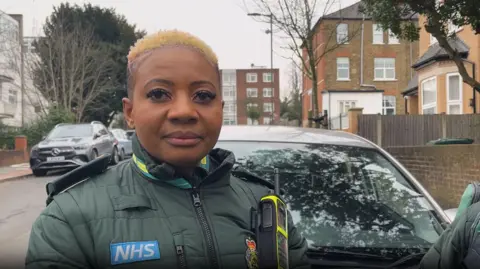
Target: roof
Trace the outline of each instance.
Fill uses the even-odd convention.
[[[449,56],[445,49],[441,47],[438,42],[435,44],[431,45],[427,51],[412,65],[412,68],[419,68],[431,62],[441,60],[445,60],[449,59]],[[464,41],[457,37],[453,37],[448,40],[448,42],[453,49],[458,51],[462,57],[467,57],[470,49]]]
[[[407,87],[402,92],[403,95],[408,95],[415,92],[418,88],[418,74],[415,72],[414,76],[412,78],[408,83]]]
[[[323,19],[339,19],[356,20],[363,19],[363,13],[361,12],[362,2],[363,1],[358,2],[351,5],[334,12],[328,14],[324,16],[323,15]],[[418,19],[418,14],[414,14],[414,15],[405,16],[404,19]],[[370,20],[371,20],[371,16],[365,16],[365,19]]]
[[[227,126],[223,126],[218,140],[219,142],[232,141],[270,142],[308,143],[319,144],[325,144],[351,146],[370,148],[377,148],[371,143],[365,139],[347,132],[327,130],[323,129],[282,126],[271,126],[267,125],[263,126],[259,125],[254,126],[250,125],[231,125]]]

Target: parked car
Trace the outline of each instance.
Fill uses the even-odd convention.
[[[30,166],[35,176],[43,176],[49,171],[55,169],[68,169],[75,168],[100,156],[106,154],[112,154],[112,164],[119,163],[118,142],[102,123],[94,121],[90,123],[76,124],[59,124],[55,126],[43,140],[32,148],[30,154]]]
[[[364,138],[345,132],[317,129],[274,126],[224,126],[216,146],[233,152],[237,162],[232,173],[242,177],[242,170],[248,170],[273,183],[274,168],[278,169],[281,188],[286,192],[283,196],[291,213],[291,217],[297,228],[306,237],[309,247],[308,255],[313,268],[388,268],[415,268],[425,253],[439,237],[450,221],[446,214],[432,197],[412,175],[396,160],[384,150]]]
[[[116,129],[111,129],[111,132],[118,141],[118,148],[120,159],[121,160],[123,160],[127,158],[127,157],[131,157],[133,153],[132,148],[132,142],[130,138],[125,130],[118,128],[114,128]]]

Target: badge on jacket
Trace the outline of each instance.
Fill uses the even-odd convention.
[[[139,242],[133,242],[115,243],[110,245],[111,265],[130,263],[151,260],[155,260],[160,259],[160,253],[158,241],[141,241]]]
[[[247,238],[246,241],[246,248],[247,246],[246,252],[246,256],[247,267],[250,269],[258,269],[258,255],[256,246],[256,242],[252,239],[251,238]]]

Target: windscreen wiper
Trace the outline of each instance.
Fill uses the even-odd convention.
[[[416,253],[405,256],[392,263],[386,267],[383,268],[395,268],[399,266],[404,265],[407,263],[414,261],[419,261],[423,258],[426,253],[427,252],[419,252],[421,253]]]
[[[319,247],[313,246],[307,253],[307,254],[314,269],[316,266],[332,268],[344,268],[367,269],[385,268],[385,263],[389,262],[393,260],[392,258],[376,254],[363,253],[344,250],[332,249],[326,249],[323,247]]]

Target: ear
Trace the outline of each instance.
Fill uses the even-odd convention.
[[[127,123],[129,128],[134,129],[135,127],[133,116],[133,101],[126,97],[122,99],[123,110],[124,118]]]

